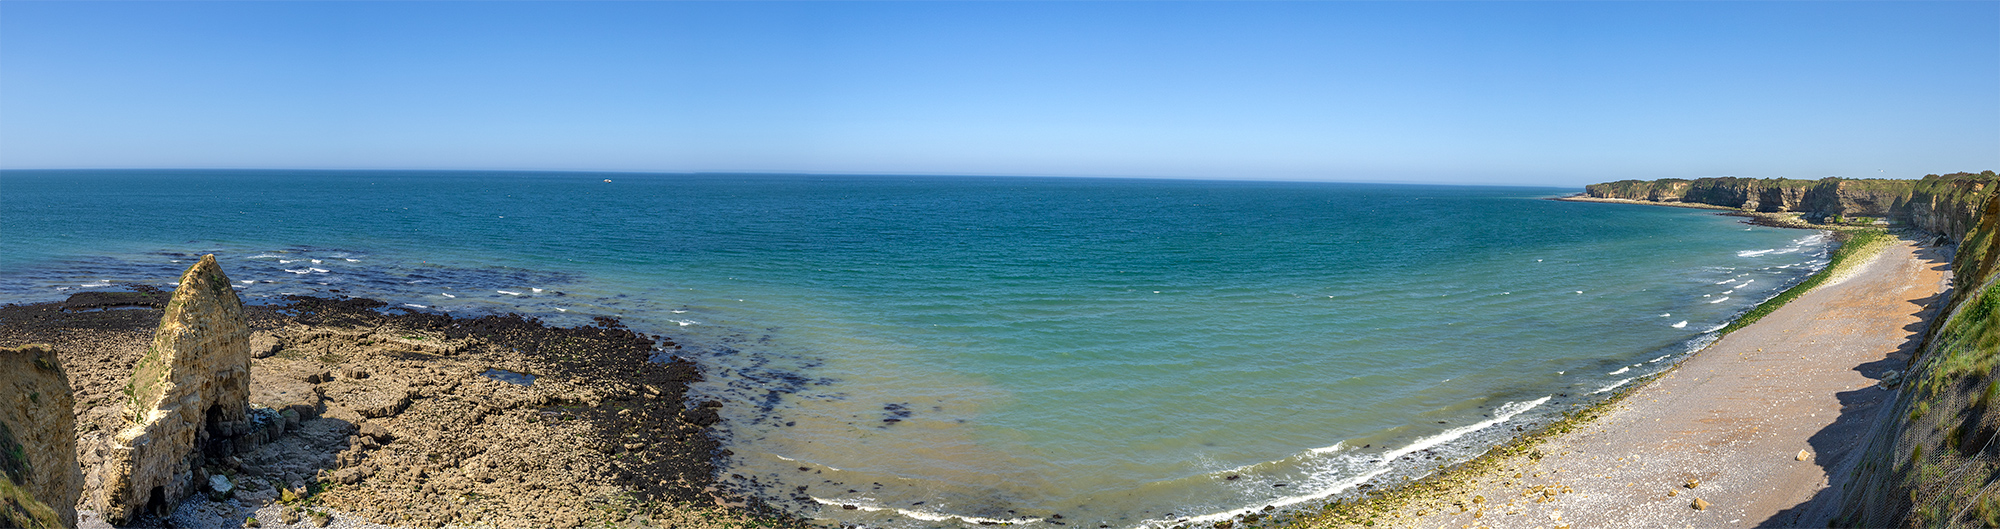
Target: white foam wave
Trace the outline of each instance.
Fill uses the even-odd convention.
[[[300,269],[284,269],[284,271],[296,274],[308,274],[312,272],[312,269],[308,268],[304,268]]]
[[[1384,452],[1375,468],[1351,477],[1333,482],[1307,493],[1259,502],[1252,506],[1186,518],[1144,520],[1140,525],[1154,527],[1185,523],[1207,523],[1229,519],[1236,516],[1262,511],[1263,506],[1284,507],[1331,496],[1357,486],[1391,470],[1390,462],[1407,455],[1438,446],[1477,431],[1505,422],[1522,413],[1546,403],[1553,396],[1546,396],[1536,400],[1509,403],[1499,407],[1492,418],[1474,424],[1448,430],[1416,441],[1404,447]]]
[[[809,465],[821,467],[828,470],[837,471],[841,471],[841,469],[822,464],[809,462],[803,462]],[[792,458],[776,454],[771,454],[772,456],[785,461],[792,462],[802,462],[797,459]]]
[[[1719,303],[1731,298],[1727,296],[1715,299],[1709,302],[1710,304]]]
[[[273,258],[277,258],[281,256],[269,254],[258,254],[259,255],[250,256],[245,259],[256,259]]]
[[[359,259],[349,258],[344,258],[344,261],[349,262],[357,262],[361,261]]]
[[[535,293],[539,293],[544,291],[544,289],[540,288],[535,288],[531,287],[530,290]]]
[[[1630,371],[1631,367],[1627,366],[1615,371],[1606,374],[1614,376],[1625,373]]]
[[[296,260],[286,260],[280,259],[278,262],[281,264],[287,264],[292,263],[298,261]]]
[[[1634,379],[1632,378],[1626,378],[1594,391],[1590,393],[1591,395],[1607,392],[1624,385]]]
[[[684,327],[687,326],[696,325],[700,324],[700,322],[693,320],[669,320]]]
[[[1763,250],[1749,250],[1736,252],[1738,257],[1756,257],[1772,253],[1777,251],[1777,249],[1767,249]]]
[[[1689,321],[1684,320],[1677,323],[1671,325],[1672,328],[1678,328],[1676,329],[1684,328],[1688,325]]]
[[[417,308],[422,309],[426,309],[429,308],[423,305],[406,303],[404,306]]]
[[[509,295],[518,296],[522,295],[521,293],[517,292],[502,290],[496,290],[497,293]]]
[[[1659,316],[1660,317],[1669,317],[1673,314],[1669,313],[1664,313]]]
[[[1345,441],[1341,441],[1329,446],[1310,449],[1309,452],[1315,454],[1323,454],[1341,451],[1341,450],[1345,449]]]
[[[309,268],[309,270],[315,273],[328,273],[331,271],[327,269],[317,268]]]
[[[1656,363],[1666,359],[1672,355],[1668,355],[1662,355],[1654,359],[1648,361],[1647,363]]]
[[[849,501],[831,500],[811,496],[812,501],[825,505],[853,506],[858,510],[873,512],[882,511],[892,511],[903,516],[923,521],[938,522],[952,520],[958,520],[965,523],[987,525],[1003,525],[1037,523],[1043,520],[1039,518],[999,519],[939,513],[865,504],[865,500]]]
[[[253,284],[257,281],[255,280],[241,280],[240,283],[247,284]]]
[[[1710,333],[1715,332],[1727,327],[1727,324],[1719,324],[1702,331],[1705,333]],[[1706,343],[1702,345],[1705,347]]]
[[[458,297],[454,295],[449,293],[440,293],[440,295],[441,295],[448,298],[453,298]]]

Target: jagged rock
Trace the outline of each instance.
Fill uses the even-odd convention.
[[[392,416],[401,413],[411,402],[411,388],[406,382],[390,378],[360,379],[343,378],[334,380],[319,386],[329,402],[329,415],[354,422],[362,422],[355,417],[340,417],[331,410],[336,406],[352,411],[361,418],[376,418]]]
[[[1695,510],[1700,511],[1705,511],[1711,504],[1703,499],[1697,498],[1692,501],[1691,507]]]
[[[394,439],[387,429],[376,423],[372,422],[362,424],[358,430],[358,435],[369,438],[380,444],[385,444]]]
[[[285,362],[281,359],[260,364],[252,369],[249,403],[282,411],[288,410],[294,412],[302,421],[318,417],[324,398],[322,393],[314,384],[303,379],[293,372],[283,369]]]
[[[37,344],[0,349],[0,475],[0,527],[73,527],[77,524],[76,506],[83,482],[77,461],[74,404],[71,387],[55,351],[50,346]]]
[[[1811,458],[1811,453],[1806,450],[1802,450],[1797,453],[1796,458],[1797,461],[1805,461]]]
[[[227,498],[231,492],[235,489],[235,485],[231,482],[227,476],[218,474],[212,475],[208,478],[208,487],[211,499],[217,501],[221,501]]]
[[[267,358],[276,354],[282,347],[281,343],[271,332],[257,332],[250,337],[250,352],[253,358]]]
[[[168,510],[196,489],[192,471],[202,458],[201,450],[233,450],[235,437],[250,429],[248,418],[250,335],[243,316],[242,303],[211,254],[206,256],[186,271],[167,306],[151,347],[136,367],[131,383],[126,387],[127,427],[111,436],[104,464],[100,468],[98,497],[89,501],[111,524],[124,524],[144,509]]]

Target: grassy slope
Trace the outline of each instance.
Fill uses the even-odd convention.
[[[2000,447],[1994,442],[2000,435],[2000,368],[2000,275],[1994,271],[1995,258],[2000,256],[2000,201],[1991,200],[1992,180],[1989,174],[1986,186],[1970,186],[1938,181],[1946,209],[1977,212],[1954,260],[1954,282],[1958,290],[1939,325],[1934,326],[1904,378],[1907,382],[1869,440],[1858,468],[1844,487],[1843,510],[1835,525],[1865,527],[2000,527]],[[1964,208],[1963,200],[1981,200],[1977,208]]]

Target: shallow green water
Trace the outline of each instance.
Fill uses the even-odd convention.
[[[1734,315],[1824,263],[1825,239],[1814,232],[1750,227],[1708,211],[1537,200],[1563,189],[1077,179],[499,173],[196,171],[66,172],[0,171],[0,271],[0,301],[39,301],[131,280],[168,284],[188,255],[214,251],[248,296],[333,292],[458,313],[524,311],[564,324],[609,314],[686,344],[713,374],[705,392],[727,400],[737,483],[810,515],[879,526],[949,526],[988,520],[1117,527],[1167,522],[1319,497],[1470,456],[1500,437],[1618,383],[1662,369]]]

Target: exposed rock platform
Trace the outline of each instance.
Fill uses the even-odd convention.
[[[793,525],[798,522],[736,497],[715,482],[715,457],[727,455],[704,421],[720,403],[689,401],[686,387],[701,376],[695,364],[672,356],[673,342],[636,333],[607,318],[587,327],[557,328],[518,315],[465,318],[395,309],[373,300],[297,297],[280,305],[243,307],[245,344],[263,339],[244,379],[250,419],[225,456],[208,459],[190,474],[198,490],[171,515],[182,525],[237,525],[255,514],[264,527],[315,527],[314,512],[333,512],[335,526],[362,521],[417,528],[464,524],[507,527]],[[80,300],[75,309],[62,302],[0,307],[0,345],[51,343],[67,353],[60,358],[75,387],[79,458],[86,471],[103,468],[125,421],[123,388],[146,353],[164,310],[150,306]],[[536,376],[523,386],[481,375],[493,369]],[[163,526],[163,517],[138,513],[124,525]],[[225,498],[206,485],[219,475],[230,485]],[[84,526],[107,523],[106,516],[85,512]]]

